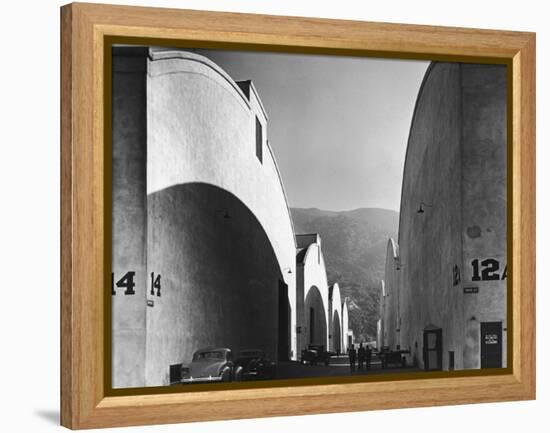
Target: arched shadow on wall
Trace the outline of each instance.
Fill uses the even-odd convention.
[[[323,302],[323,299],[319,290],[316,286],[313,286],[308,290],[305,302],[306,324],[308,331],[308,338],[307,343],[310,344],[326,345],[327,339],[327,322],[326,309]]]
[[[209,184],[196,182],[176,185],[148,195],[147,200],[147,265],[148,271],[162,274],[162,297],[154,299],[154,307],[147,309],[147,385],[160,385],[166,383],[169,365],[184,362],[190,359],[194,351],[206,347],[228,347],[235,353],[245,349],[255,348],[264,350],[271,359],[277,359],[281,347],[289,347],[278,340],[288,333],[288,305],[281,293],[282,267],[288,265],[279,263],[269,238],[258,219],[240,199],[223,188]]]
[[[331,350],[338,353],[341,351],[341,338],[342,328],[340,318],[338,311],[334,311],[334,313],[331,334],[332,335],[331,342],[331,346],[332,344]]]

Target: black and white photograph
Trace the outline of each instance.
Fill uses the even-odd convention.
[[[112,244],[111,326],[112,388],[177,387],[183,391],[204,383],[290,380],[353,377],[367,380],[374,376],[487,369],[488,373],[508,367],[507,158],[508,73],[507,65],[256,51],[117,45],[112,48]]]

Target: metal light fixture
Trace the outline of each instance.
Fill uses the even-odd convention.
[[[433,207],[432,205],[422,202],[421,202],[418,211],[417,209],[417,213],[421,214],[425,212],[424,207],[424,206],[429,207]]]
[[[216,211],[216,214],[223,214],[222,218],[226,220],[229,219],[231,219],[231,215],[229,213],[227,209],[220,209]]]
[[[283,268],[283,271],[288,270],[287,272],[288,274],[292,274],[292,269],[289,267],[285,267],[287,268]]]

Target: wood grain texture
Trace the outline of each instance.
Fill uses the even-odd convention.
[[[62,7],[61,77],[61,424],[70,428],[84,428],[336,412],[528,399],[535,398],[535,35],[530,33],[332,20],[85,4],[73,4]],[[106,267],[104,261],[105,198],[103,128],[104,99],[103,86],[103,45],[105,36],[143,37],[166,41],[175,46],[186,41],[228,43],[285,51],[318,50],[325,52],[412,58],[507,62],[512,66],[512,172],[511,232],[513,247],[511,274],[513,297],[513,373],[504,375],[324,385],[115,397],[106,397],[103,382],[104,289]]]
[[[532,37],[514,59],[518,72],[518,96],[514,103],[514,111],[518,112],[517,121],[513,126],[513,130],[518,136],[513,139],[514,158],[513,178],[519,180],[519,188],[513,192],[520,197],[514,198],[514,208],[517,203],[519,215],[513,217],[514,256],[519,262],[519,267],[514,270],[513,288],[517,295],[514,304],[514,314],[517,308],[520,311],[518,321],[514,321],[514,326],[519,323],[516,340],[520,346],[519,352],[521,357],[518,361],[519,367],[517,377],[531,397],[535,399],[536,381],[536,350],[535,345],[536,319],[535,292],[536,264],[536,206],[535,202],[536,172],[536,149],[535,145],[536,125],[536,93],[536,72],[535,63],[536,49],[535,38]]]
[[[61,251],[60,265],[61,263],[61,303],[60,307],[61,315],[61,372],[60,376],[61,400],[60,404],[61,424],[70,427],[72,421],[69,415],[73,412],[73,398],[77,395],[74,393],[72,367],[72,337],[73,333],[72,324],[72,220],[72,135],[71,122],[72,104],[72,12],[70,8],[62,8],[61,13],[61,28],[62,32],[61,45],[61,81],[60,85],[61,93],[61,159],[60,163],[61,171],[61,207],[60,211],[61,217],[60,239]]]

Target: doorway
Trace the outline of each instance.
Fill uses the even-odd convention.
[[[291,317],[290,305],[288,295],[288,285],[279,279],[278,308],[278,361],[286,361],[289,359],[290,343],[290,315]]]
[[[480,352],[481,360],[481,368],[502,368],[502,322],[482,322],[480,325],[481,348]]]
[[[424,369],[427,370],[442,370],[442,328],[429,327],[424,329],[423,338],[424,348],[423,346]]]

